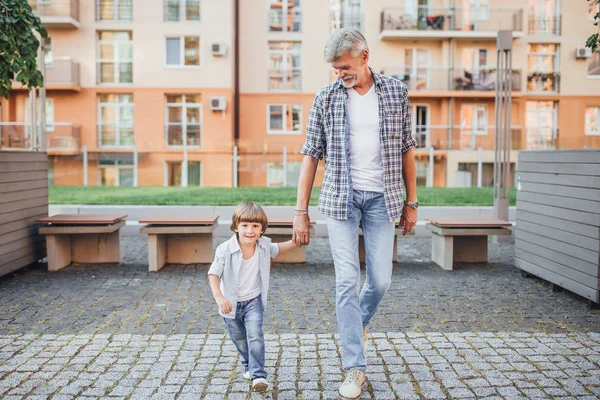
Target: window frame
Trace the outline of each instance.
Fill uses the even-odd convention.
[[[98,187],[135,187],[135,165],[132,163],[131,165],[127,164],[120,164],[120,160],[102,160],[98,162]],[[117,170],[115,181],[115,186],[106,186],[102,185],[102,169],[110,169],[113,168]],[[134,175],[134,180],[131,186],[122,186],[120,180],[120,170],[131,170]],[[102,161],[107,162],[111,162],[114,163],[110,165],[106,164],[102,165]]]
[[[600,105],[587,105],[585,109],[584,120],[584,135],[587,136],[600,136]],[[596,109],[597,126],[597,130],[589,130],[588,128],[587,117],[587,110],[589,109]]]
[[[178,16],[177,20],[172,20],[168,19],[168,4],[169,0],[164,0],[163,14],[163,21],[166,22],[200,22],[202,18],[201,13],[201,1],[199,0],[197,1],[198,5],[198,19],[187,19],[187,15],[186,10],[188,0],[178,0]]]
[[[303,22],[302,18],[303,14],[302,11],[303,7],[302,0],[298,0],[298,7],[294,6],[294,9],[290,12],[292,12],[292,29],[295,22],[296,15],[298,15],[299,26],[299,30],[288,30],[288,22],[287,17],[289,10],[288,6],[290,1],[294,2],[297,0],[266,0],[267,8],[267,33],[303,33]],[[281,30],[271,30],[271,15],[272,11],[281,11]],[[271,4],[281,3],[282,9],[278,10],[271,8]]]
[[[559,85],[558,74],[553,78],[554,82],[553,85],[555,90],[529,90],[529,83],[530,75],[536,73],[547,73],[560,74],[559,68],[560,54],[560,45],[557,43],[528,43],[527,54],[527,92],[532,93],[559,93]],[[543,71],[535,69],[530,70],[529,63],[530,57],[534,57],[538,58],[542,57],[552,55],[552,71]],[[555,46],[555,50],[551,52],[530,51],[530,46],[537,46],[539,45],[550,45]],[[539,61],[535,64],[539,64]]]
[[[269,172],[270,168],[275,167],[282,167],[282,173],[285,173],[285,169],[283,163],[278,161],[270,161],[266,163],[266,187],[295,187],[298,185],[289,184],[286,177],[284,175],[281,185],[273,185],[271,181],[269,176]],[[288,166],[294,163],[299,171],[302,163],[299,161],[287,161]],[[289,174],[290,169],[288,167],[288,172]]]
[[[460,116],[460,121],[461,135],[480,136],[485,136],[489,134],[489,109],[488,104],[482,103],[467,103],[461,105]],[[480,130],[473,129],[473,124],[477,119],[477,108],[483,108],[485,113],[485,120],[484,129]],[[474,108],[472,118],[471,125],[463,125],[463,110],[470,107]],[[464,129],[469,128],[471,129]]]
[[[290,103],[268,103],[266,107],[267,134],[272,135],[297,135],[302,134],[303,130],[303,108],[302,104]],[[293,130],[289,131],[284,128],[288,126],[287,123],[287,115],[286,111],[288,106],[292,109],[293,105],[299,107],[299,126],[298,130]],[[271,126],[271,107],[275,106],[273,107],[282,106],[283,129],[279,130],[273,129]],[[291,124],[293,127],[293,110],[290,114],[290,118],[292,118]]]
[[[587,72],[586,72],[588,80],[589,79],[600,79],[600,49],[597,49],[597,50],[593,52],[586,62]],[[597,59],[597,64],[598,74],[591,74],[591,76],[589,72],[590,68],[590,64],[594,58],[595,56]]]
[[[302,42],[295,40],[268,40],[267,45],[267,92],[302,92]],[[270,75],[273,70],[279,72],[283,75],[286,75],[291,72],[292,76],[291,88],[286,87],[282,89],[271,88],[271,77]],[[282,64],[283,68],[279,69],[272,69],[271,67],[272,55],[281,55]],[[292,49],[271,49],[270,46],[273,43],[292,43]],[[293,57],[297,55],[298,59],[298,67],[288,66],[288,62],[287,57],[289,53]],[[299,86],[297,89],[293,87],[294,79],[294,73],[299,71]],[[299,45],[297,51],[293,47],[294,43]]]
[[[121,133],[122,126],[121,119],[121,110],[125,108],[131,108],[131,112],[132,116],[135,116],[134,97],[132,93],[103,93],[98,94],[97,107],[97,140],[98,148],[109,149],[117,148],[120,149],[130,149],[135,147],[135,117],[132,118],[131,127],[133,134],[133,144],[122,144]],[[106,125],[113,125],[113,123],[107,123],[102,121],[102,111],[105,107],[115,106],[115,144],[102,144],[102,127]],[[131,96],[131,103],[122,103],[119,101],[112,103],[108,102],[102,102],[101,97],[104,95],[111,95],[118,96],[119,100],[122,95],[127,95]]]
[[[102,19],[100,9],[101,4],[100,4],[102,0],[95,0],[96,21],[98,22],[107,21],[112,22],[129,21],[133,21],[133,0],[109,0],[113,2],[112,6],[113,10],[113,15],[119,18],[107,19]],[[129,3],[128,5],[130,12],[130,18],[121,18],[120,7],[122,3]]]
[[[97,72],[97,84],[103,86],[132,86],[134,82],[133,65],[133,31],[112,31],[102,30],[97,32]],[[102,63],[112,63],[114,66],[113,76],[114,80],[113,82],[102,82]],[[129,37],[128,41],[120,40],[102,40],[100,35],[104,32],[123,33],[128,33]],[[119,66],[122,64],[127,64],[131,64],[131,82],[121,82],[121,72]],[[114,59],[105,59],[101,58],[101,49],[102,45],[109,45],[113,46]],[[128,44],[131,48],[131,60],[124,59],[122,60],[120,56],[120,44]]]
[[[165,58],[164,63],[164,67],[168,69],[200,69],[202,66],[202,44],[200,36],[192,35],[186,35],[174,36],[168,35],[170,36],[165,36],[165,53],[164,51]],[[198,65],[185,65],[185,38],[198,38]],[[169,39],[179,39],[179,64],[168,64],[168,46],[167,44]]]
[[[203,137],[203,111],[202,102],[194,103],[186,103],[185,98],[186,95],[196,95],[201,96],[200,94],[188,93],[189,94],[177,93],[165,94],[164,117],[165,125],[164,124],[165,133],[164,131],[165,148],[170,149],[183,149],[184,147],[196,149],[200,149],[202,147]],[[187,138],[187,129],[188,125],[193,126],[199,126],[199,144],[197,145],[184,144],[184,137]],[[173,145],[169,144],[169,126],[181,126],[182,132],[182,145]],[[180,123],[169,123],[169,107],[182,107],[181,113],[182,119]],[[199,108],[199,121],[197,124],[187,123],[186,118],[188,108]],[[182,96],[182,103],[168,103],[168,96]],[[185,106],[188,104],[192,106]]]

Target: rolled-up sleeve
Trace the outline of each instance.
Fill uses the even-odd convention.
[[[279,253],[280,252],[279,245],[276,243],[270,243],[269,245],[270,255],[271,253],[271,258],[275,258]]]
[[[215,257],[212,264],[208,271],[207,275],[215,275],[221,278],[225,265],[225,252],[223,246],[219,246],[216,251]]]
[[[410,103],[408,95],[408,90],[406,86],[402,84],[401,94],[400,92],[401,100],[401,104],[403,104],[403,108],[402,135],[402,153],[403,153],[414,147],[416,147],[417,143],[412,133],[411,122],[411,110]]]
[[[303,154],[311,156],[319,160],[323,158],[325,147],[325,136],[323,126],[323,114],[321,93],[318,93],[315,97],[309,113],[308,122],[306,132],[306,140],[300,152]]]

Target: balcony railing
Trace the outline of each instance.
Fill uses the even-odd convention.
[[[518,32],[523,32],[523,9],[485,7],[439,6],[423,6],[411,7],[408,3],[395,7],[385,7],[381,14],[381,31],[406,31],[413,30],[426,31],[479,32],[495,32],[499,30],[510,30]]]
[[[45,85],[50,86],[55,85],[63,87],[80,87],[80,68],[78,62],[69,57],[55,57],[51,65],[46,65]]]
[[[533,72],[528,74],[527,81],[527,90],[530,92],[545,92],[558,93],[559,89],[560,77],[558,73]]]
[[[41,2],[38,0],[29,0],[28,2],[36,14],[39,16],[42,23],[51,28],[80,28],[80,17],[79,0],[53,0],[49,2]]]
[[[536,16],[530,16],[528,19],[528,32],[530,35],[535,34],[542,34],[561,35],[561,16],[553,17],[545,17],[541,18]]]
[[[451,80],[454,90],[461,91],[496,91],[497,72],[496,68],[480,68],[476,69],[463,67],[455,67],[452,72]],[[515,68],[511,73],[512,83],[511,87],[513,91],[521,91],[521,71]]]
[[[483,150],[493,150],[495,143],[495,126],[476,127],[455,125],[456,126],[444,125],[426,125],[420,126],[418,125],[413,128],[413,134],[417,142],[417,148],[427,148],[432,147],[436,150],[475,150],[481,147]],[[522,137],[522,129],[518,126],[511,126],[511,150],[525,149]]]
[[[75,126],[71,123],[60,122],[56,122],[46,127],[47,150],[51,152],[55,150],[72,153],[79,153],[81,146],[80,126]],[[31,124],[23,122],[0,122],[0,149],[5,150],[27,150],[33,145]],[[39,125],[37,131],[39,138]]]
[[[462,67],[428,67],[414,68],[411,66],[399,66],[397,67],[388,67],[381,71],[384,74],[395,78],[405,83],[410,91],[495,91],[496,87],[496,68],[481,68],[477,69]],[[521,71],[516,69],[511,72],[512,80],[512,90],[517,91],[521,91]]]
[[[287,70],[277,69],[268,69],[268,85],[270,91],[301,91],[301,71],[298,69],[291,69]]]

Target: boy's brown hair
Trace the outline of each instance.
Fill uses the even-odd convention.
[[[250,202],[243,202],[238,205],[233,213],[232,222],[230,227],[231,231],[235,232],[239,224],[243,222],[256,222],[262,224],[262,228],[261,237],[266,230],[268,225],[268,221],[267,216],[262,207],[254,202],[248,201]]]

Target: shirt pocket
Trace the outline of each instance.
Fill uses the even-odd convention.
[[[404,117],[402,108],[399,103],[393,103],[385,106],[384,123],[384,135],[389,138],[399,139],[402,135],[403,117]]]

